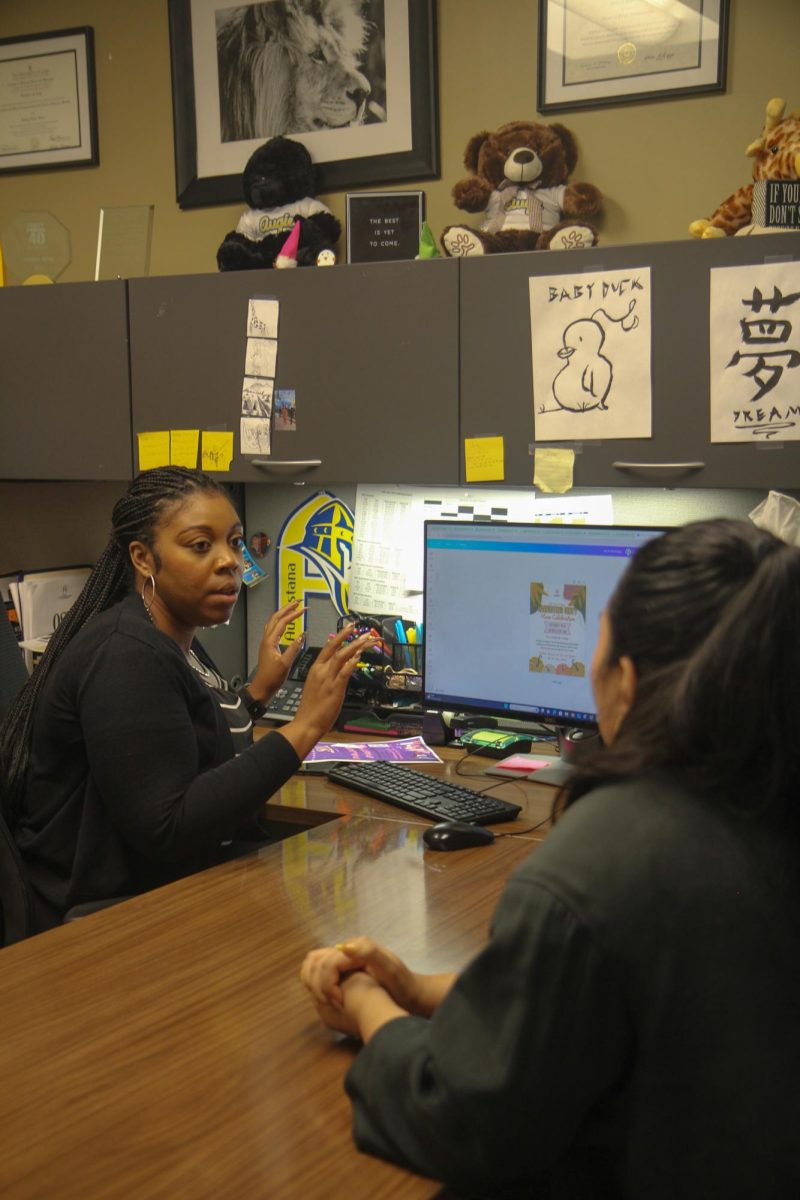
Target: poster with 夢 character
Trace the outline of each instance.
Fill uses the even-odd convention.
[[[534,434],[536,442],[636,438],[650,438],[652,431],[651,365],[651,292],[650,267],[623,270],[533,277],[529,281],[533,380]]]
[[[585,583],[565,582],[553,578],[547,581],[539,580],[530,582],[530,649],[529,672],[584,677],[587,669],[586,622],[587,588]]]
[[[798,396],[800,357],[800,262],[784,262],[712,269],[710,275],[710,442],[726,443],[800,440],[800,402]]]

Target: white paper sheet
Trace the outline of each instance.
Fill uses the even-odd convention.
[[[710,277],[710,441],[716,443],[800,440],[800,404],[798,398],[800,355],[800,262],[787,262],[712,269]]]
[[[652,421],[651,376],[651,283],[649,266],[615,271],[533,277],[529,280],[535,441],[539,442],[651,437]]]
[[[422,620],[423,554],[424,521],[440,519],[472,521],[479,520],[613,524],[613,505],[611,496],[539,498],[533,492],[487,489],[412,488],[397,486],[374,487],[359,485],[357,489],[355,524],[349,591],[349,605],[352,611],[369,614],[396,615],[418,622]]]

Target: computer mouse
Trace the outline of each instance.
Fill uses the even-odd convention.
[[[449,851],[491,844],[495,839],[495,834],[486,827],[462,821],[447,821],[426,828],[423,834],[423,841],[429,849],[437,851]]]

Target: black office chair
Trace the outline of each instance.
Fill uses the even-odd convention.
[[[33,910],[31,893],[24,865],[13,837],[2,815],[0,816],[0,946],[4,947],[25,939],[33,932]]]
[[[21,650],[4,606],[0,601],[0,720],[1,722],[29,677]]]
[[[0,813],[0,948],[25,939],[33,933],[33,902],[25,866],[8,825]],[[0,722],[4,718],[28,678],[23,656],[3,605],[0,602]],[[84,903],[71,908],[64,917],[65,924],[118,903],[130,897],[118,897],[111,899]]]

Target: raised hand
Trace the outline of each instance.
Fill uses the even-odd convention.
[[[295,660],[304,647],[304,639],[298,639],[284,650],[281,650],[280,640],[287,627],[304,612],[301,601],[292,601],[273,614],[266,622],[259,647],[257,665],[252,679],[248,684],[248,689],[255,700],[268,702],[284,682]]]

